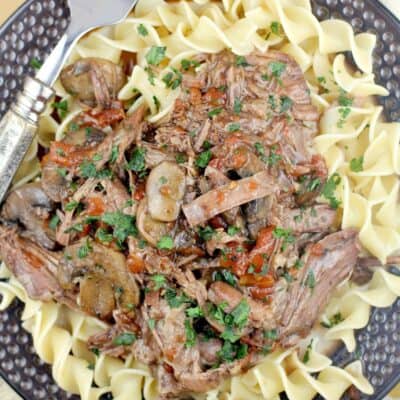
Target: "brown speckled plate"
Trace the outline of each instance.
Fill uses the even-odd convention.
[[[26,74],[35,74],[29,62],[33,57],[43,60],[53,47],[68,25],[68,12],[65,0],[28,0],[0,29],[0,117],[4,114],[21,86],[23,78]],[[319,19],[336,18],[348,21],[357,32],[366,31],[374,33],[378,36],[378,43],[374,56],[374,68],[378,82],[390,91],[390,96],[378,100],[384,107],[386,116],[389,121],[400,121],[400,22],[376,0],[312,0],[314,12]],[[25,400],[62,400],[79,398],[65,392],[54,383],[49,366],[45,365],[34,352],[30,335],[24,331],[20,324],[21,304],[15,302],[8,310],[0,314],[0,374]],[[333,358],[336,365],[342,366],[358,358],[362,360],[365,374],[376,390],[373,396],[361,395],[361,399],[382,399],[400,379],[400,299],[391,308],[373,310],[368,326],[356,333],[357,349],[356,353],[349,353],[342,347],[335,354]],[[111,399],[112,395],[105,395],[104,399]]]

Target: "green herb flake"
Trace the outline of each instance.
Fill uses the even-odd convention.
[[[154,319],[150,318],[148,321],[148,325],[151,330],[154,330],[155,329],[156,321]]]
[[[212,155],[211,150],[207,150],[199,154],[195,161],[195,165],[200,168],[206,168],[212,157]]]
[[[359,172],[363,171],[363,166],[364,158],[365,157],[361,156],[358,158],[353,158],[350,162],[350,167],[351,171],[356,172],[356,173]]]
[[[155,86],[155,80],[156,76],[153,70],[149,67],[145,67],[145,72],[146,72],[148,76],[148,80],[152,86]]]
[[[113,145],[112,148],[109,162],[111,163],[115,163],[117,161],[119,154],[119,149],[117,145]]]
[[[341,182],[341,178],[339,174],[338,173],[334,173],[327,181],[324,186],[321,193],[323,197],[324,197],[328,200],[331,207],[335,209],[339,208],[340,202],[335,196],[335,191],[337,187],[340,183]]]
[[[241,113],[242,109],[242,103],[239,98],[235,98],[234,103],[233,109],[235,114],[238,115]]]
[[[214,281],[221,281],[225,282],[234,287],[236,286],[237,279],[233,273],[228,270],[218,270],[213,273],[212,277]]]
[[[282,239],[283,241],[281,250],[284,251],[289,243],[290,244],[291,244],[295,242],[295,238],[293,234],[292,233],[291,229],[286,229],[278,227],[276,227],[273,232],[273,237],[277,239]]]
[[[158,274],[156,274],[150,277],[150,279],[155,283],[154,288],[155,292],[156,291],[160,289],[165,286],[166,282],[166,279],[164,275]]]
[[[138,232],[136,225],[136,220],[134,216],[129,215],[125,214],[120,211],[114,212],[108,212],[104,213],[101,217],[101,221],[109,225],[113,228],[113,235],[121,244],[129,236],[137,236]]]
[[[138,34],[143,37],[148,36],[148,31],[146,27],[142,24],[139,24],[137,28]]]
[[[80,173],[83,178],[95,178],[97,175],[97,171],[96,166],[93,162],[87,161],[85,161],[79,165]]]
[[[185,330],[186,338],[185,345],[188,349],[189,348],[194,346],[196,342],[196,338],[197,334],[192,325],[192,323],[190,319],[186,319],[185,322]]]
[[[80,203],[76,201],[72,201],[68,203],[65,206],[65,210],[68,211],[74,211],[80,204]]]
[[[239,228],[235,226],[229,226],[227,230],[228,235],[230,236],[234,236],[238,233],[240,232],[240,228]]]
[[[77,254],[79,259],[81,259],[86,258],[93,249],[93,248],[90,242],[89,238],[87,238],[84,244],[78,248]]]
[[[141,173],[142,172],[146,169],[146,165],[145,158],[146,151],[144,148],[136,147],[134,151],[133,151],[127,166],[128,169],[133,171],[137,173]]]
[[[149,65],[151,65],[158,66],[164,59],[166,55],[166,47],[158,46],[152,46],[150,50],[148,52],[145,57]]]
[[[235,65],[237,66],[246,67],[250,65],[247,61],[245,57],[243,56],[236,56],[236,58]]]
[[[196,68],[200,66],[200,64],[199,62],[195,60],[190,60],[185,59],[181,60],[181,66],[183,70],[188,71],[191,67]]]
[[[264,331],[264,338],[270,340],[274,341],[278,339],[278,333],[276,329],[271,329],[273,330]]]
[[[168,305],[172,308],[178,308],[184,304],[186,303],[190,303],[191,299],[184,294],[178,295],[176,291],[174,289],[168,288],[167,289],[165,293],[165,297],[168,303]]]
[[[321,85],[325,85],[327,82],[325,77],[321,76],[320,75],[317,79],[318,81]]]
[[[159,99],[155,96],[153,96],[153,102],[156,108],[157,112],[160,110],[161,105]]]
[[[240,130],[241,128],[240,124],[238,123],[232,123],[230,124],[229,124],[227,128],[228,132],[236,132]]]
[[[95,368],[95,364],[93,363],[89,363],[87,367],[87,369],[92,370],[96,369]]]
[[[186,315],[190,318],[199,318],[204,316],[204,313],[202,309],[198,306],[194,307],[191,307],[186,309]]]
[[[99,228],[96,232],[96,237],[100,242],[105,243],[109,243],[113,241],[113,235],[103,228]]]
[[[316,281],[314,273],[312,270],[310,270],[307,275],[305,282],[305,286],[311,289],[314,289],[316,285]]]
[[[64,233],[81,232],[83,232],[84,228],[82,223],[77,223],[73,225],[65,230]]]
[[[280,99],[280,113],[284,113],[290,110],[293,104],[293,102],[290,98],[286,96],[282,96]]]
[[[208,225],[207,226],[198,228],[198,234],[200,238],[204,241],[206,241],[211,240],[211,239],[215,234],[216,233],[214,229]]]
[[[281,78],[282,74],[285,72],[286,68],[286,63],[285,63],[278,61],[272,61],[268,66],[271,73],[275,78]]]
[[[231,313],[233,320],[234,324],[240,329],[244,327],[247,323],[250,311],[250,308],[246,300],[243,299],[233,310]]]
[[[43,64],[38,58],[34,57],[30,60],[30,66],[36,70],[39,70],[42,66]]]
[[[222,113],[223,109],[222,107],[218,107],[213,109],[208,112],[208,117],[212,118]]]
[[[175,159],[178,164],[182,164],[186,162],[187,160],[187,156],[183,153],[178,153],[177,155],[176,153]]]
[[[118,346],[128,346],[133,344],[136,340],[137,339],[135,334],[130,332],[126,332],[121,334],[114,339],[113,343]]]
[[[220,339],[221,338],[232,343],[233,343],[237,342],[240,338],[241,337],[240,335],[235,333],[231,327],[229,327],[224,330],[224,332],[220,335]]]
[[[307,364],[309,362],[310,358],[310,353],[312,350],[312,346],[313,340],[311,340],[311,341],[307,347],[302,360],[304,364]]]
[[[60,219],[58,215],[53,215],[49,223],[49,228],[54,231],[56,230],[58,225],[59,225],[60,221]]]
[[[52,106],[57,112],[60,118],[63,119],[66,117],[68,110],[68,104],[67,100],[63,100],[63,101],[53,103]]]
[[[328,319],[328,321],[323,321],[320,323],[321,325],[322,326],[329,329],[337,325],[343,321],[345,320],[340,312],[338,312]]]
[[[279,21],[273,21],[272,23],[271,21],[270,28],[272,33],[278,36],[281,36],[283,31],[282,26]]]
[[[173,249],[174,245],[174,241],[173,240],[170,236],[166,235],[164,237],[163,235],[157,243],[157,248],[161,250],[169,250]]]

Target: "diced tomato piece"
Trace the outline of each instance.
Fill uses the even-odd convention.
[[[225,94],[225,93],[218,89],[214,87],[212,87],[205,93],[204,98],[205,102],[210,103],[215,106],[216,105],[222,104],[224,102]]]
[[[98,216],[103,214],[105,210],[106,206],[103,200],[100,196],[91,196],[86,201],[88,206],[86,212],[88,215],[93,216]]]
[[[221,260],[220,261],[221,267],[228,268],[232,269],[235,274],[239,276],[243,275],[246,273],[248,266],[248,254],[243,246],[236,242],[232,242],[227,245],[228,249],[227,249],[225,254],[221,256]]]
[[[134,254],[129,254],[128,258],[127,259],[127,266],[129,270],[133,273],[140,273],[144,271],[144,262],[142,258],[141,257]]]
[[[246,274],[242,276],[241,276],[239,281],[241,285],[246,286],[255,286],[259,288],[270,288],[274,285],[275,281],[271,275],[267,275]]]
[[[273,288],[266,288],[252,287],[249,289],[251,296],[255,299],[260,300],[264,300],[273,293]]]
[[[145,196],[145,183],[143,182],[139,182],[136,186],[134,194],[134,200],[138,201],[142,200]]]
[[[79,147],[66,143],[59,141],[55,141],[51,143],[49,154],[43,158],[42,162],[45,163],[49,161],[53,162],[59,165],[66,167],[75,167],[81,164],[84,160],[91,159],[95,152],[95,149],[80,149]]]
[[[95,127],[100,129],[112,125],[121,121],[125,118],[125,112],[120,102],[118,102],[116,107],[105,109],[100,110],[96,109],[92,109],[88,111],[83,112],[79,118],[82,126],[86,126]]]

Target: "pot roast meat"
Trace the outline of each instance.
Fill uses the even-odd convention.
[[[267,171],[263,171],[248,178],[245,178],[238,181],[233,181],[226,185],[218,187],[210,191],[199,197],[190,203],[183,206],[182,208],[186,218],[191,226],[195,226],[203,223],[215,216],[231,209],[250,202],[251,201],[273,194],[276,190],[274,183]]]
[[[38,244],[47,249],[53,249],[55,245],[55,236],[53,231],[49,228],[48,223],[50,218],[50,214],[55,207],[54,203],[48,198],[39,182],[35,182],[24,185],[12,191],[8,196],[3,206],[0,214],[1,218],[8,222],[21,224],[24,229],[23,234],[24,236],[33,240]]]
[[[292,346],[309,333],[335,288],[355,271],[353,278],[370,275],[368,258],[360,259],[356,230],[338,230],[336,210],[318,201],[329,171],[322,156],[315,154],[312,141],[318,132],[319,112],[312,104],[306,81],[300,67],[291,56],[278,51],[254,52],[243,58],[225,50],[217,54],[200,54],[182,73],[181,91],[170,112],[155,125],[146,119],[148,110],[144,102],[127,116],[128,103],[117,101],[117,95],[126,80],[123,68],[109,61],[96,58],[81,59],[64,69],[60,78],[66,90],[83,103],[84,109],[72,122],[62,140],[52,142],[48,153],[42,157],[42,182],[25,185],[12,192],[1,210],[0,237],[0,256],[33,299],[56,300],[107,322],[108,329],[91,337],[88,342],[90,348],[124,359],[131,356],[148,365],[158,381],[160,399],[184,398],[216,388],[224,379],[247,370],[263,357],[262,349]],[[276,330],[276,339],[266,337],[265,332]]]
[[[349,229],[331,234],[320,241],[310,246],[303,257],[304,265],[301,269],[297,281],[291,284],[287,293],[286,304],[280,320],[280,340],[283,346],[290,346],[294,344],[302,337],[306,336],[314,324],[318,316],[326,305],[334,288],[350,275],[356,263],[360,251],[357,236],[357,231]]]

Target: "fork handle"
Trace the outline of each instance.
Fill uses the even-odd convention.
[[[23,91],[18,94],[16,101],[0,122],[0,204],[5,196],[13,178],[29,147],[34,137],[38,124],[39,116],[44,110],[47,103],[54,94],[54,90],[37,79],[29,77],[25,81]]]

